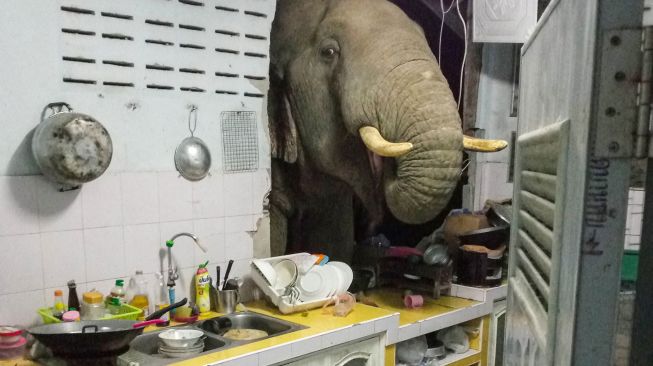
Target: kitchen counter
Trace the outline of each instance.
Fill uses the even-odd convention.
[[[257,365],[269,365],[304,355],[353,340],[387,332],[389,333],[399,325],[399,315],[394,311],[356,303],[354,310],[345,317],[336,317],[319,309],[287,315],[281,313],[275,308],[263,301],[247,303],[247,310],[260,313],[302,325],[308,328],[240,346],[208,354],[189,360],[179,362],[174,364],[179,366],[210,365],[216,364],[225,365],[244,365],[248,366]]]

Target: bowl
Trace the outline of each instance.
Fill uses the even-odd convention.
[[[163,332],[159,334],[159,338],[165,346],[179,349],[180,348],[188,348],[197,347],[202,340],[204,335],[203,331],[191,329],[172,329]]]
[[[17,343],[21,339],[22,331],[17,328],[5,326],[0,326],[0,345],[13,345]]]
[[[267,281],[269,285],[274,287],[277,283],[277,273],[270,263],[266,261],[258,260],[253,260],[252,263],[254,267],[263,277]]]
[[[284,259],[275,264],[273,268],[276,274],[276,283],[275,288],[280,289],[285,288],[292,283],[296,276],[298,271],[298,267],[296,263],[288,259]]]

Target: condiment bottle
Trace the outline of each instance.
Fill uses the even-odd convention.
[[[120,304],[124,304],[126,302],[125,299],[126,292],[123,286],[124,286],[124,280],[120,279],[119,279],[115,281],[115,285],[111,290],[110,294],[107,298],[107,303],[109,303],[110,302],[112,298],[118,298],[120,302]]]
[[[196,273],[195,279],[196,303],[199,309],[199,313],[205,313],[210,311],[210,277],[206,266],[208,262],[200,265]]]
[[[68,304],[68,310],[74,310],[79,311],[80,309],[80,305],[79,298],[76,291],[76,285],[74,280],[69,280],[71,281],[68,281],[67,285],[69,289]]]
[[[120,314],[121,304],[121,300],[117,297],[112,297],[107,307],[108,310],[110,314],[115,315]]]
[[[150,302],[149,299],[149,288],[148,283],[144,276],[142,271],[137,270],[135,276],[130,279],[129,286],[127,290],[129,304],[142,310],[144,312],[140,315],[144,318],[148,316],[150,312],[149,307]]]
[[[66,310],[65,305],[63,301],[63,294],[62,290],[55,290],[54,293],[54,305],[52,309],[52,315],[57,318],[61,319],[63,314]]]

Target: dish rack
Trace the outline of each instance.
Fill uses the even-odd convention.
[[[283,296],[283,290],[278,290],[269,285],[261,273],[252,262],[250,263],[251,269],[251,277],[256,284],[269,298],[274,305],[277,306],[281,313],[286,314],[304,311],[321,307],[332,299],[331,297],[305,302],[298,300],[293,304],[289,296]],[[257,259],[260,261],[267,262],[273,266],[282,260],[287,259],[293,260],[295,262],[299,262],[299,258],[311,255],[308,253],[297,253],[293,254],[262,259]]]
[[[127,304],[122,304],[119,310],[119,314],[109,314],[99,320],[112,320],[116,319],[131,320],[137,320],[142,313],[142,309],[137,308]],[[47,307],[38,309],[38,312],[42,319],[45,324],[61,323],[62,321],[52,315],[52,309]]]

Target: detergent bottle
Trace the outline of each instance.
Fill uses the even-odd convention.
[[[196,304],[198,307],[200,313],[205,313],[210,311],[210,282],[211,280],[207,269],[208,261],[205,263],[200,265],[196,273],[195,278]]]

